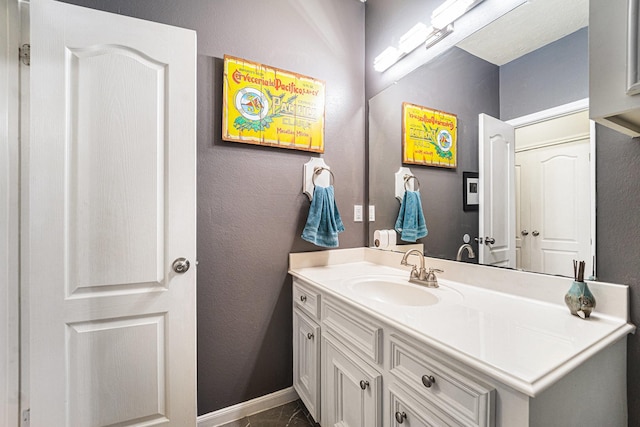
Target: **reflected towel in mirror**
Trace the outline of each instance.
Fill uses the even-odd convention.
[[[321,187],[316,185],[314,189],[313,196],[306,224],[301,237],[305,240],[310,242],[318,246],[334,248],[338,246],[338,234],[344,231],[344,227],[335,202],[333,186]]]
[[[400,235],[401,240],[408,242],[414,242],[418,239],[426,236],[428,232],[422,208],[420,193],[417,191],[411,191],[407,190],[404,194],[399,213],[395,225],[395,229]]]

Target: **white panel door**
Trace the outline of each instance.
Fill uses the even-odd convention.
[[[26,162],[28,181],[24,194],[27,199],[25,281],[29,296],[31,426],[188,426],[196,423],[195,374],[195,46],[195,32],[47,0],[31,0],[31,134]],[[182,274],[174,271],[171,263],[181,256],[191,261],[191,268]]]
[[[573,260],[584,260],[587,264],[587,273],[591,268],[590,191],[589,139],[586,140],[541,148],[527,152],[531,169],[530,194],[530,225],[531,233],[528,237],[530,246],[531,271],[572,276]]]
[[[485,114],[479,114],[479,235],[479,263],[484,264],[515,268],[516,264],[515,218],[515,147],[514,128],[510,125]]]

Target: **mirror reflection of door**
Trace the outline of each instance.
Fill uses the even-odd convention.
[[[514,163],[515,143],[514,127],[509,124],[485,114],[479,114],[479,233],[478,242],[479,262],[482,264],[514,268],[516,267],[515,238],[515,167]]]
[[[572,259],[587,261],[587,271],[591,271],[592,258],[591,239],[590,148],[590,126],[587,110],[518,128],[515,135],[516,145],[516,267],[530,271],[572,276]]]

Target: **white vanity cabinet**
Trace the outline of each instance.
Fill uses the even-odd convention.
[[[404,427],[439,426],[490,427],[547,427],[552,426],[627,427],[626,366],[626,336],[636,328],[628,322],[628,287],[600,282],[589,283],[593,293],[599,297],[598,309],[587,321],[571,315],[563,304],[568,279],[426,258],[427,264],[444,270],[451,277],[440,277],[440,289],[424,291],[438,296],[439,302],[428,305],[402,305],[381,295],[379,287],[365,288],[363,284],[384,281],[393,292],[400,292],[397,287],[398,277],[406,278],[409,272],[392,267],[400,264],[403,255],[364,248],[331,251],[327,253],[292,254],[290,272],[294,278],[294,335],[295,385],[306,405],[309,400],[305,391],[313,381],[304,379],[301,359],[306,357],[319,368],[315,389],[321,397],[311,404],[320,418],[314,416],[323,427]],[[322,348],[311,350],[301,344],[311,330]],[[468,284],[469,277],[479,284]]]
[[[437,357],[424,346],[412,344],[411,340],[351,305],[334,299],[299,279],[294,279],[293,341],[294,351],[294,387],[314,418],[324,426],[360,427],[419,426],[447,426],[492,427],[494,423],[494,388],[468,374],[463,368]]]
[[[640,136],[640,40],[638,36],[640,0],[617,0],[615,1],[590,1],[589,6],[589,75],[590,118],[601,124],[633,137]]]
[[[320,353],[321,331],[318,322],[320,298],[319,294],[304,286],[297,281],[294,281],[293,299],[293,376],[294,388],[314,419],[320,422]]]

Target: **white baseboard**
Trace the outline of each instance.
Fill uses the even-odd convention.
[[[294,401],[298,399],[298,395],[293,386],[285,389],[222,409],[197,417],[197,427],[216,427],[242,418],[251,415]]]

